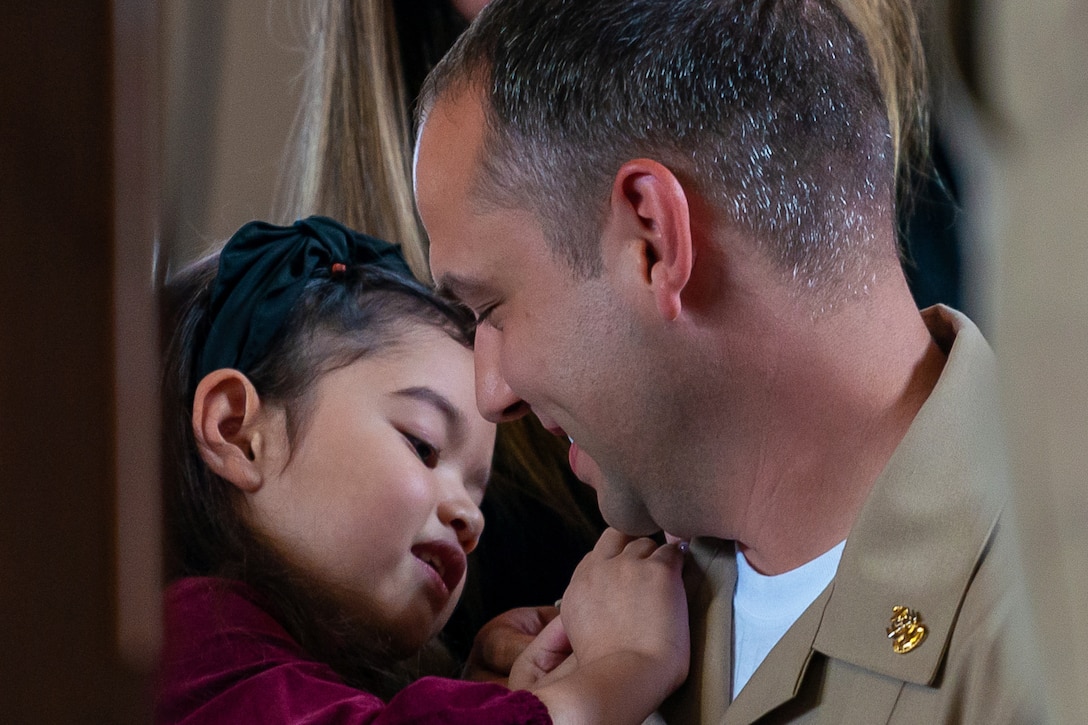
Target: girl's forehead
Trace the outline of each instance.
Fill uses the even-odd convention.
[[[336,389],[348,384],[369,388],[377,396],[387,395],[402,389],[426,389],[436,391],[462,416],[478,415],[474,400],[474,373],[472,351],[449,335],[443,328],[431,325],[415,324],[379,349],[324,374],[317,381],[321,387],[330,388],[329,394],[338,395]]]
[[[382,420],[388,417],[401,424],[407,419],[431,421],[431,429],[439,425],[452,452],[454,448],[473,469],[489,468],[496,426],[483,418],[476,405],[473,352],[438,327],[420,325],[396,344],[323,375],[315,386],[312,409],[315,425],[308,432],[323,435],[342,421],[375,415]]]

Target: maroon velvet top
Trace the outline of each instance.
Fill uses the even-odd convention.
[[[551,720],[543,703],[528,691],[510,691],[500,685],[427,677],[410,684],[387,703],[373,695],[345,685],[328,666],[311,660],[279,624],[259,606],[255,591],[243,584],[219,579],[189,578],[173,583],[165,593],[165,638],[156,716],[158,723],[296,723],[310,725],[338,723],[414,723],[550,725]]]

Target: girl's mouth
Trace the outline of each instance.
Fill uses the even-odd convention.
[[[419,544],[412,547],[411,552],[418,559],[435,571],[448,592],[453,592],[464,576],[467,565],[466,556],[460,546],[444,541],[438,540]]]

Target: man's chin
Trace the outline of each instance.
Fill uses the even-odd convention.
[[[613,527],[625,534],[625,535],[636,538],[656,538],[663,533],[660,527],[650,526],[650,527],[634,529],[635,528],[625,528]],[[658,539],[658,543],[660,543],[660,539]]]
[[[629,536],[636,537],[653,537],[662,531],[662,527],[656,524],[645,511],[636,511],[626,507],[618,510],[608,505],[598,490],[598,503],[605,521],[609,526]]]

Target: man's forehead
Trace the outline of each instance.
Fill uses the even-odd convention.
[[[472,98],[461,92],[455,97],[440,97],[429,111],[421,128],[415,152],[414,182],[417,207],[431,242],[431,268],[437,273],[448,261],[449,245],[456,243],[473,225],[472,189],[475,176],[477,151],[482,137],[483,117],[473,111],[477,105]]]
[[[462,301],[479,301],[492,296],[499,279],[505,279],[512,270],[529,262],[526,255],[532,256],[532,241],[538,234],[531,222],[522,214],[510,210],[482,212],[464,207],[458,215],[458,224],[435,229],[431,238],[430,261],[433,277],[441,294]]]
[[[462,199],[475,200],[477,175],[481,172],[488,124],[483,95],[471,86],[449,91],[438,98],[422,122],[415,151],[415,171],[417,195],[430,195],[445,196],[455,190]]]
[[[486,124],[482,92],[472,87],[449,92],[438,99],[424,121],[416,154],[416,194],[417,206],[430,240],[430,263],[433,277],[444,293],[459,300],[478,300],[490,295],[496,277],[504,277],[513,259],[533,253],[537,242],[543,240],[541,223],[536,213],[526,208],[509,206],[495,202],[477,184],[477,175],[483,173],[480,161]]]
[[[486,122],[481,94],[468,89],[451,91],[437,98],[423,119],[417,144],[415,161],[417,176],[428,174],[435,162],[454,159],[464,164],[474,159],[481,144]]]

